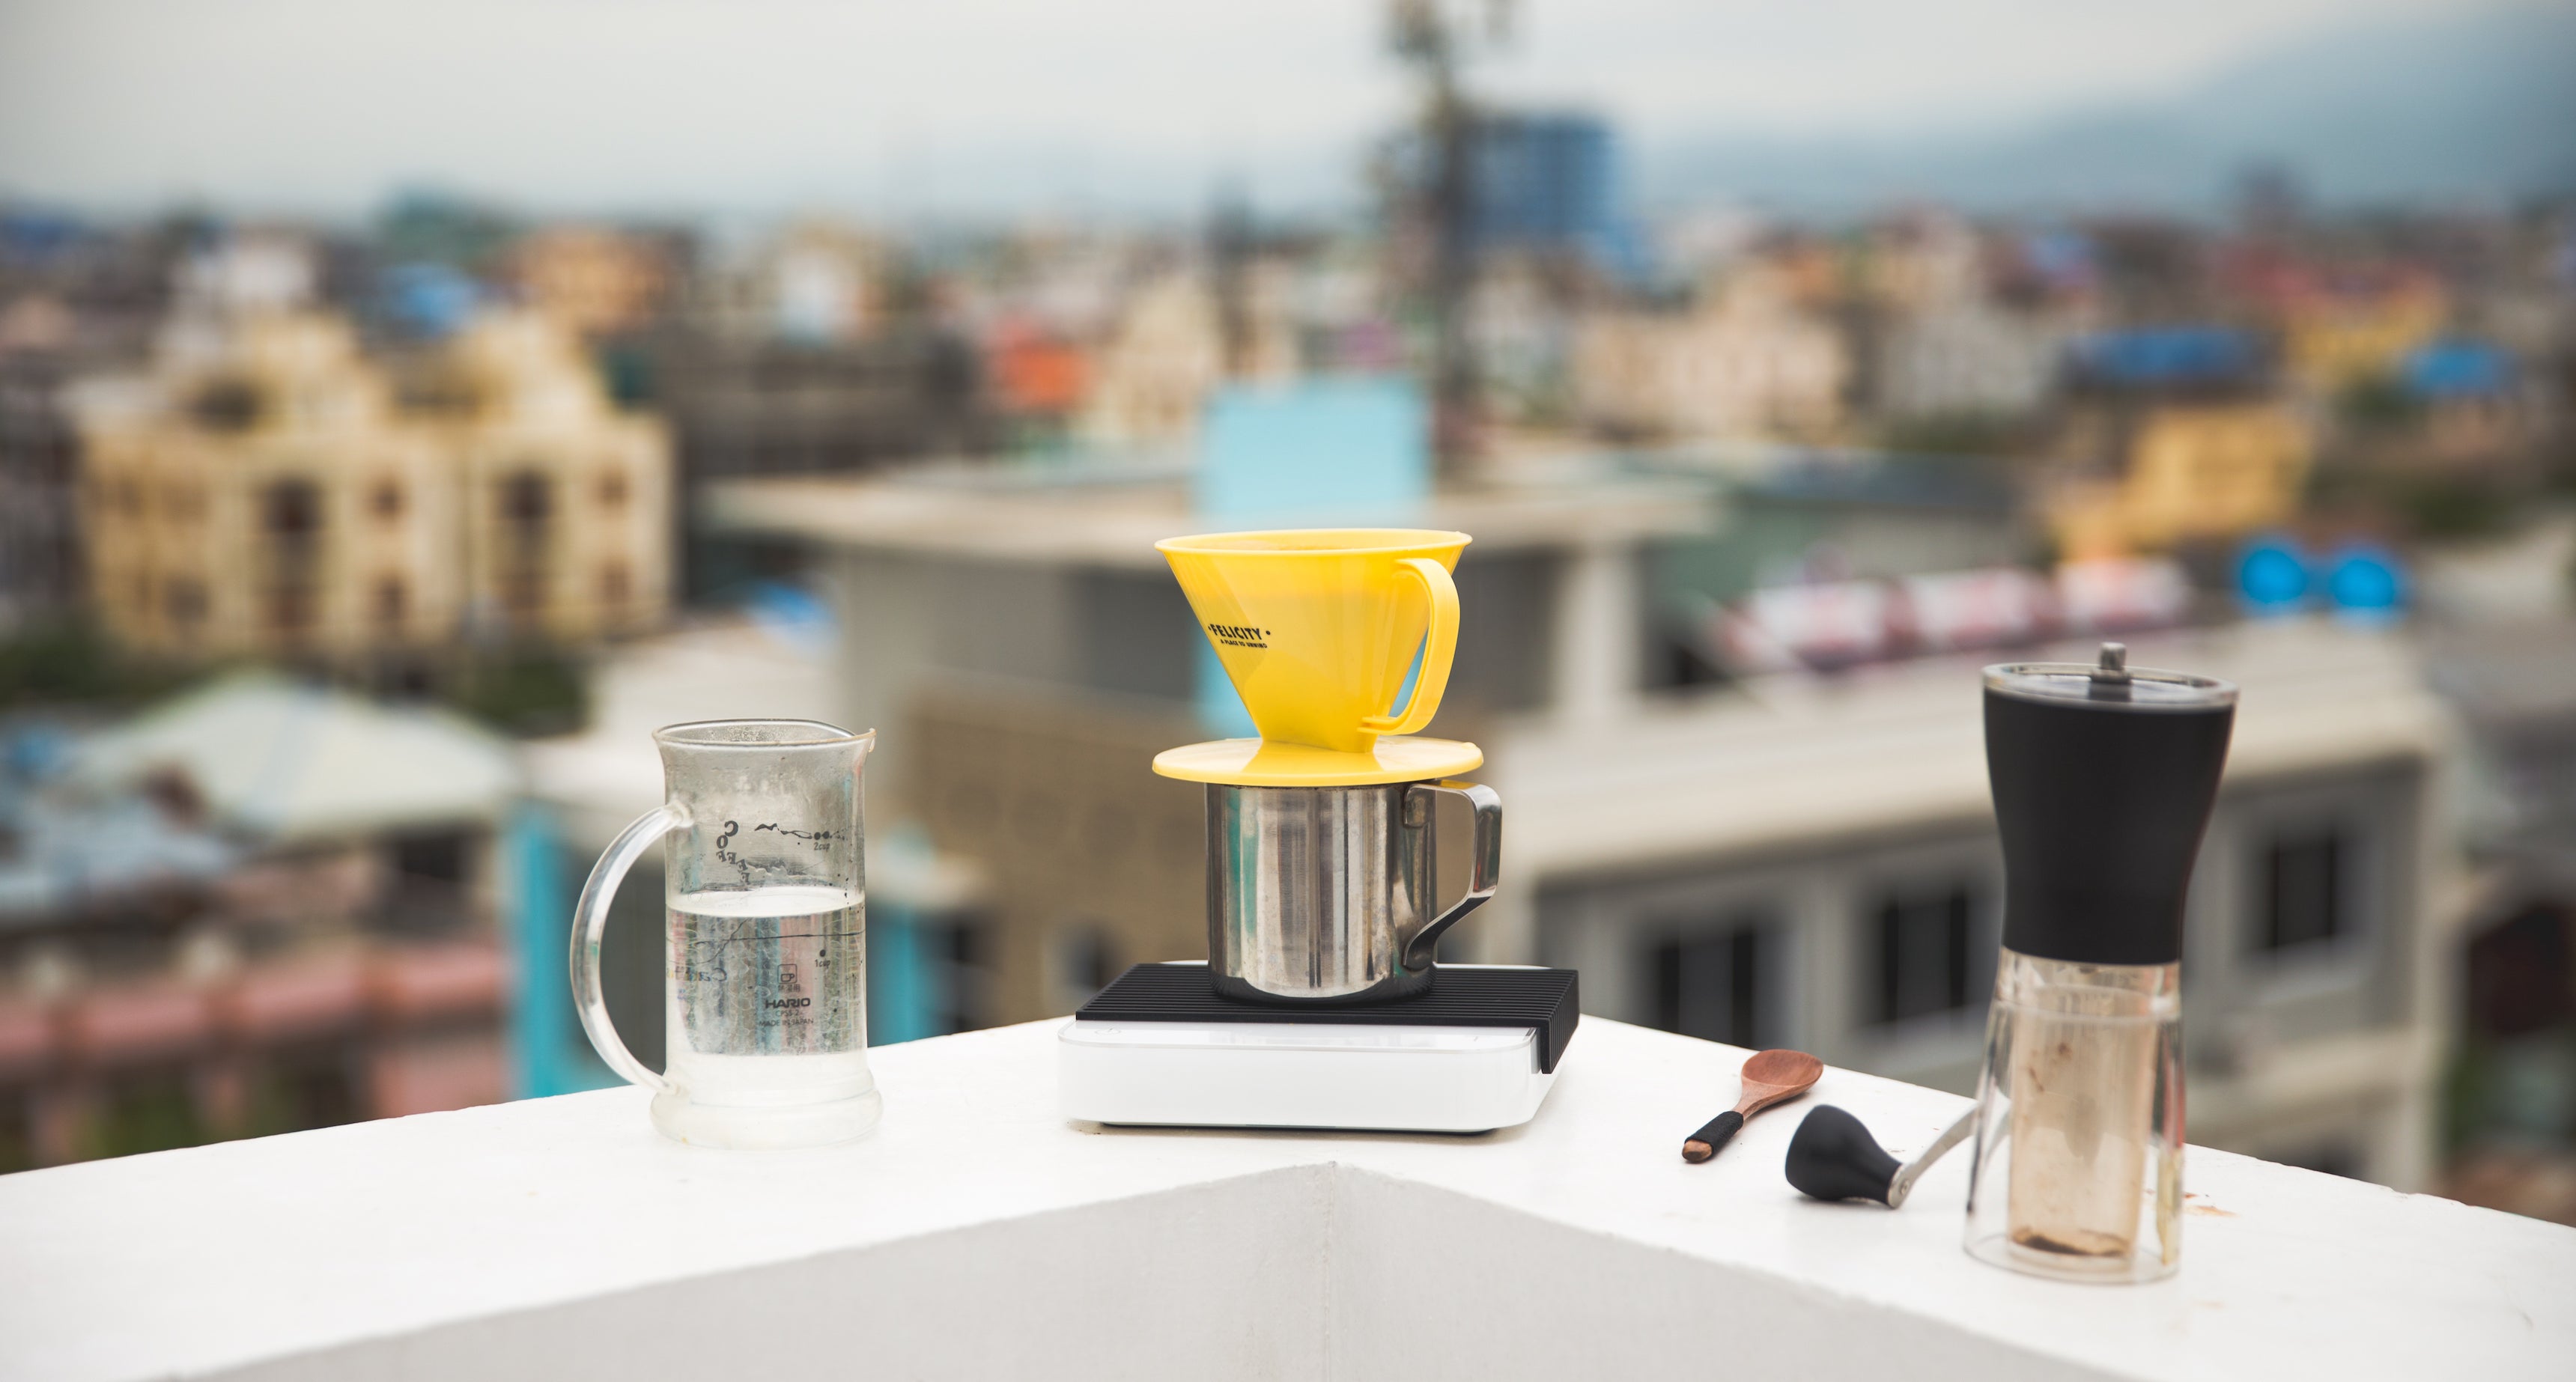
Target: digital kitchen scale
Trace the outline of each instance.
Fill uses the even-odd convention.
[[[1528,1122],[1545,1099],[1580,1015],[1575,971],[1517,966],[1439,965],[1431,991],[1414,997],[1351,1006],[1251,1004],[1218,996],[1202,961],[1135,965],[1081,1008],[1059,1037],[1060,1103],[1065,1118],[1111,1124],[1479,1133]]]

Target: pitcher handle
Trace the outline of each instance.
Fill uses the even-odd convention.
[[[606,919],[619,884],[642,853],[685,819],[677,809],[666,804],[638,818],[616,837],[592,869],[576,907],[571,938],[570,975],[576,1009],[587,1038],[607,1065],[625,1080],[658,1092],[670,1092],[673,1084],[634,1056],[612,1025],[602,987],[599,960]]]
[[[1464,896],[1419,931],[1405,949],[1403,964],[1407,970],[1427,969],[1433,964],[1437,941],[1446,930],[1493,896],[1498,883],[1502,810],[1499,796],[1490,786],[1457,780],[1413,783],[1407,790],[1405,819],[1408,830],[1426,827],[1432,803],[1415,795],[1419,793],[1435,793],[1459,797],[1470,804],[1475,828],[1471,842],[1469,884]],[[1419,800],[1422,820],[1417,825],[1413,807]]]
[[[1434,559],[1410,556],[1399,560],[1399,569],[1420,583],[1429,607],[1422,662],[1411,698],[1400,715],[1363,717],[1359,726],[1364,732],[1383,735],[1413,734],[1428,726],[1439,707],[1452,668],[1459,620],[1457,593],[1450,572]]]

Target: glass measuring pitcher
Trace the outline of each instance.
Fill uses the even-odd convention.
[[[866,1059],[864,833],[860,771],[875,738],[810,720],[739,720],[674,724],[654,733],[664,766],[667,801],[623,830],[597,862],[578,902],[572,936],[571,981],[582,1026],[603,1059],[623,1078],[655,1091],[651,1116],[662,1133],[689,1144],[734,1148],[813,1147],[856,1138],[874,1126],[882,1108]],[[658,1074],[634,1057],[611,1026],[601,987],[599,957],[606,915],[618,885],[639,855],[666,835],[667,1061]]]

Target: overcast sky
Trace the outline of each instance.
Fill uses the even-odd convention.
[[[1382,0],[240,0],[0,0],[0,192],[121,208],[188,196],[241,209],[347,212],[404,185],[442,185],[541,209],[764,210],[806,205],[906,214],[1190,204],[1228,176],[1271,206],[1351,195],[1358,149],[1404,110],[1402,76],[1379,49]],[[1479,67],[1478,83],[1499,94],[1602,110],[1633,140],[1731,133],[1868,133],[2011,121],[2083,104],[2170,92],[2235,61],[2333,29],[2484,5],[2470,0],[1523,0],[1514,43]]]

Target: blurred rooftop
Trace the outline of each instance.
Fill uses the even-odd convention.
[[[782,478],[734,481],[711,487],[704,513],[716,527],[850,546],[1011,561],[1039,561],[1160,570],[1164,564],[1153,543],[1176,534],[1248,525],[1193,514],[1186,469],[1032,468],[993,473],[934,468],[879,478]],[[1472,532],[1479,550],[1564,547],[1701,531],[1712,521],[1713,494],[1705,482],[1572,468],[1532,469],[1486,486],[1438,492],[1414,511],[1368,515],[1373,521]],[[1285,515],[1267,526],[1295,526],[1297,515]]]
[[[124,785],[172,768],[184,772],[218,824],[271,843],[346,838],[388,828],[496,819],[519,785],[516,761],[507,742],[455,713],[426,708],[383,705],[353,694],[262,672],[225,678],[85,743],[70,770],[75,779],[99,785]]]

